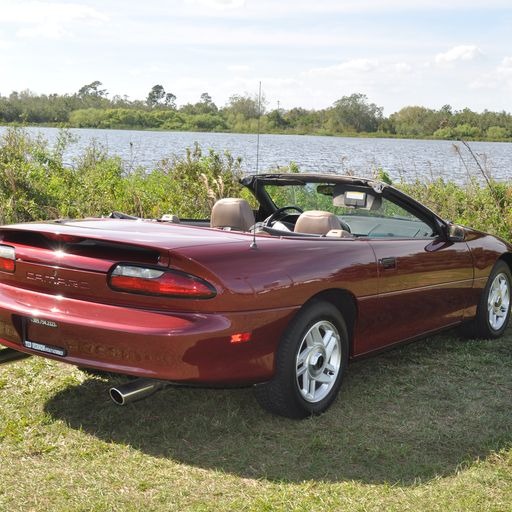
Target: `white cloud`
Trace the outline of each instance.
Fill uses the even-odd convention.
[[[227,10],[236,9],[245,6],[245,0],[187,0],[186,3],[191,5],[220,10]]]
[[[16,35],[22,37],[58,39],[71,34],[70,27],[75,23],[98,23],[108,21],[108,16],[94,8],[84,4],[72,3],[37,1],[39,0],[17,2],[12,0],[4,0],[1,6],[1,23],[6,24],[12,24],[17,25]]]
[[[22,38],[36,38],[59,39],[70,36],[72,34],[64,26],[50,22],[45,24],[41,23],[33,26],[20,29],[16,32],[16,36]]]
[[[405,62],[397,62],[394,66],[395,71],[399,73],[407,73],[411,72],[413,68],[412,67],[409,63]]]
[[[35,0],[31,1],[23,1],[19,2],[11,0],[5,0],[2,2],[1,17],[1,22],[28,23],[46,23],[51,20],[57,23],[71,22],[78,20],[84,20],[107,21],[108,17],[92,7],[83,4],[58,2],[48,2]]]
[[[505,90],[508,97],[510,93],[512,86],[512,57],[505,57],[497,68],[496,75],[496,80]]]
[[[187,11],[197,15],[212,16],[216,15],[237,17],[267,19],[271,17],[288,19],[292,15],[327,15],[361,13],[395,13],[431,11],[452,11],[456,12],[481,9],[509,9],[511,0],[457,0],[414,0],[389,0],[385,2],[379,0],[241,0],[186,0],[182,2],[177,2],[173,9],[180,14]],[[204,7],[206,12],[198,11],[197,7]],[[157,1],[146,0],[151,4]]]
[[[326,67],[316,68],[311,69],[304,74],[311,76],[320,76],[328,78],[345,78],[349,75],[358,74],[364,74],[372,72],[379,67],[379,62],[375,60],[363,58],[355,59],[342,62],[342,63]]]
[[[497,70],[499,74],[512,76],[512,57],[504,57],[500,65]]]
[[[248,65],[228,65],[227,68],[228,71],[233,72],[247,72],[251,70],[251,67]]]
[[[469,87],[474,90],[497,90],[501,88],[507,88],[512,87],[512,57],[504,57],[498,66],[490,72],[482,75],[477,78],[470,83]]]
[[[437,64],[446,64],[453,63],[457,61],[471,61],[483,55],[483,52],[477,46],[473,45],[459,45],[452,48],[446,52],[437,54],[435,60]]]
[[[236,16],[268,18],[270,16],[290,18],[290,14],[320,14],[397,12],[396,13],[430,11],[434,10],[443,11],[456,11],[477,9],[481,8],[490,9],[510,8],[510,0],[452,0],[448,2],[444,0],[388,0],[384,2],[380,0],[275,0],[186,0],[182,2],[174,2],[173,9],[180,14],[190,9],[195,9],[195,14],[210,16],[215,16],[215,11],[219,11],[223,15],[227,14]],[[208,12],[197,12],[198,6],[212,11]],[[150,6],[159,3],[155,0],[147,0]]]
[[[495,89],[498,85],[498,84],[494,76],[490,75],[486,75],[478,78],[474,80],[469,83],[469,89],[474,90],[487,90],[487,91]]]

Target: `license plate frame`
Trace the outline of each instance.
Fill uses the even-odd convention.
[[[54,321],[45,319],[38,317],[22,317],[22,343],[25,348],[53,356],[64,357],[68,354],[65,348],[28,338],[28,326],[33,325],[39,328],[45,328],[58,329],[58,324]]]

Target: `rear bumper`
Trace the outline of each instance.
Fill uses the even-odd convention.
[[[296,309],[288,308],[242,312],[214,313],[179,313],[142,310],[83,301],[16,288],[0,283],[0,344],[33,355],[37,355],[79,366],[89,367],[111,372],[179,382],[216,385],[232,385],[262,382],[271,378],[274,370],[274,356],[280,338]],[[23,340],[62,350],[66,355],[60,356],[27,348]],[[251,340],[241,343],[231,343],[232,334],[251,332]]]

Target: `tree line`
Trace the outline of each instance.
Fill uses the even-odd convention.
[[[342,97],[325,109],[313,110],[297,107],[290,109],[268,109],[267,99],[247,94],[233,94],[224,106],[218,107],[207,92],[202,94],[197,102],[177,106],[177,96],[158,84],[153,86],[144,100],[131,100],[124,96],[111,96],[98,80],[82,87],[74,94],[62,94],[38,95],[28,90],[10,93],[7,97],[0,95],[0,124],[39,124],[71,127],[153,129],[187,131],[252,132],[305,134],[326,135],[358,135],[418,138],[512,140],[512,114],[504,111],[496,112],[486,110],[480,113],[467,108],[457,111],[448,104],[437,110],[420,106],[407,106],[387,117],[383,113],[383,108],[370,101],[365,94],[356,93]]]

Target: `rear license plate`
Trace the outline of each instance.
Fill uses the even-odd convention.
[[[66,349],[50,344],[41,341],[41,339],[47,338],[51,333],[50,331],[58,328],[58,324],[56,322],[36,317],[24,318],[22,325],[23,338],[22,342],[25,347],[32,350],[62,357],[67,355]]]

